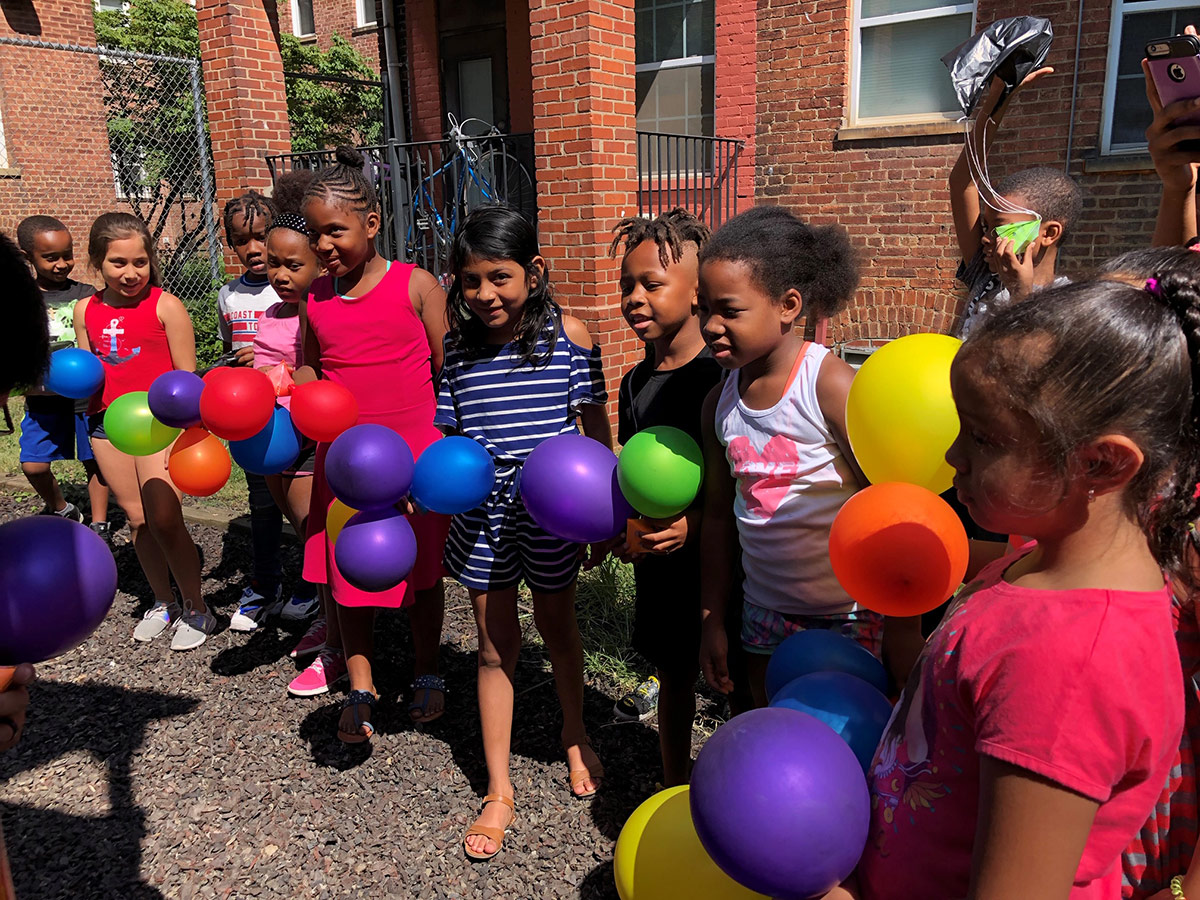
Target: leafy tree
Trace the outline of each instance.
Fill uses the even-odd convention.
[[[332,82],[300,77],[287,77],[286,82],[288,111],[293,152],[317,151],[341,144],[374,144],[381,141],[383,134],[383,99],[381,87]],[[321,51],[316,45],[301,43],[295,36],[284,34],[279,37],[283,68],[287,72],[324,77],[332,76],[377,81],[379,76],[356,49],[340,35],[334,35],[329,50]]]

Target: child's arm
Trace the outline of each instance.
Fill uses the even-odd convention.
[[[1150,73],[1148,62],[1142,59],[1147,99],[1154,115],[1147,132],[1148,150],[1163,186],[1152,244],[1156,246],[1182,245],[1197,235],[1195,192],[1200,154],[1182,149],[1178,145],[1183,141],[1200,139],[1200,126],[1191,125],[1173,126],[1176,120],[1200,108],[1200,98],[1180,100],[1164,108]],[[1195,27],[1188,25],[1184,33],[1196,35]]]
[[[715,413],[722,386],[718,383],[706,397],[702,410],[704,469],[704,501],[700,535],[702,560],[701,599],[702,634],[700,663],[706,681],[712,689],[728,694],[735,688],[728,672],[728,641],[725,628],[726,603],[732,588],[734,562],[737,546],[737,533],[733,515],[736,484],[729,468],[724,449],[716,435]]]
[[[1031,772],[985,755],[980,758],[980,798],[969,900],[1066,900],[1072,890],[1075,875],[1099,804]]]
[[[321,353],[319,344],[309,324],[307,313],[307,299],[301,299],[299,306],[299,313],[304,365],[296,369],[293,375],[293,380],[296,386],[319,379]]]
[[[194,372],[196,368],[195,341],[193,327],[186,309],[181,301],[175,296],[164,291],[158,299],[157,314],[165,330],[172,363],[175,369]]]
[[[434,375],[442,369],[444,358],[443,342],[448,326],[446,315],[446,294],[436,277],[424,269],[418,268],[413,271],[410,281],[410,299],[425,328],[431,352],[431,363]]]
[[[586,403],[581,406],[579,416],[583,434],[602,443],[608,448],[612,449],[612,439],[611,426],[605,405],[598,403]],[[574,316],[563,314],[562,319],[563,330],[570,341],[585,351],[592,350],[594,342],[585,324]]]

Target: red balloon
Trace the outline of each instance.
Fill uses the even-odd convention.
[[[271,418],[275,407],[274,389],[266,374],[249,367],[223,367],[212,371],[205,376],[205,386],[200,399],[200,412],[204,426],[215,435],[226,440],[245,440],[259,433]]]
[[[195,496],[209,496],[220,490],[227,482],[231,473],[231,462],[229,454],[222,442],[205,428],[199,426],[186,429],[176,441],[169,454],[168,469],[171,479],[180,490],[187,494]]]
[[[962,582],[968,562],[968,539],[961,521],[948,504],[926,488],[906,483],[893,482],[873,485],[854,495],[843,506],[831,526],[829,543],[830,559],[835,576],[852,599],[870,609],[888,616],[914,616],[935,608],[949,598]]]
[[[350,391],[342,385],[326,380],[318,380],[295,386],[291,394],[290,409],[293,424],[303,435],[320,442],[330,442],[357,423],[358,409],[356,400]]]

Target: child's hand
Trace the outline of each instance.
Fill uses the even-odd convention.
[[[29,696],[26,688],[35,678],[34,668],[28,664],[22,664],[13,669],[0,669],[0,674],[11,679],[0,693],[0,751],[9,749],[17,744],[22,734],[29,702]]]
[[[235,366],[253,366],[254,358],[254,350],[252,344],[235,350],[231,364]]]
[[[997,274],[1003,284],[1008,290],[1013,301],[1018,302],[1027,298],[1032,291],[1034,276],[1034,247],[1031,243],[1020,257],[1014,252],[1015,242],[1009,238],[997,239],[994,252],[997,268]]]
[[[620,535],[607,541],[593,543],[580,546],[579,555],[582,560],[582,570],[588,571],[600,565],[614,548],[624,543],[624,536]]]
[[[703,620],[700,663],[706,682],[712,689],[724,694],[732,693],[734,686],[728,672],[728,642],[723,623],[718,616],[710,615]]]
[[[1144,73],[1147,99],[1154,114],[1152,122],[1146,132],[1149,153],[1159,176],[1165,187],[1181,191],[1188,191],[1196,184],[1198,167],[1200,163],[1200,152],[1178,148],[1181,142],[1200,140],[1200,125],[1174,125],[1177,120],[1200,109],[1200,98],[1186,99],[1174,102],[1164,108],[1150,73],[1148,60],[1142,59],[1142,68]],[[1188,26],[1185,33],[1196,35],[1195,26]]]
[[[659,530],[643,534],[641,539],[648,552],[659,555],[666,555],[682,547],[686,542],[689,531],[689,525],[686,513],[680,515],[674,519],[648,519],[650,523],[656,526]]]
[[[1053,73],[1055,69],[1047,66],[1036,70],[1027,75],[1012,91],[1007,97],[1001,98],[1007,85],[999,78],[993,77],[987,94],[979,110],[979,120],[985,120],[990,118],[996,123],[1000,122],[1016,96],[1039,79]]]

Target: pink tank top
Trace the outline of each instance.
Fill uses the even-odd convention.
[[[322,376],[347,387],[359,404],[359,422],[389,425],[406,439],[415,457],[441,435],[433,423],[436,406],[431,365],[431,352],[424,326],[410,300],[409,282],[416,265],[392,262],[380,283],[360,297],[350,298],[335,293],[332,279],[326,275],[315,282],[307,306],[308,321],[320,347]]]

